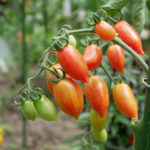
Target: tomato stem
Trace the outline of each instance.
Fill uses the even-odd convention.
[[[101,63],[100,67],[101,65],[101,67],[104,71],[108,77],[111,83],[113,82],[113,78],[110,74],[106,69],[102,63]]]
[[[95,33],[94,30],[93,26],[92,28],[79,29],[73,30],[69,30],[68,34],[69,32],[69,34],[82,33]]]

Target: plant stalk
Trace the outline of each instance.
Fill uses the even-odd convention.
[[[132,121],[131,124],[131,128],[133,129],[134,137],[134,143],[133,150],[150,150],[150,87],[147,86],[147,88],[145,100],[144,112],[143,115],[140,120],[137,124],[132,125]],[[149,71],[147,83],[148,84],[150,85],[150,63],[149,65]]]
[[[22,64],[22,84],[24,85],[26,83],[27,77],[27,57],[26,42],[26,29],[25,20],[26,16],[25,11],[25,0],[23,0],[21,5],[22,17],[21,19],[22,23],[22,32],[23,36],[22,45],[22,61],[23,59]],[[22,148],[25,149],[26,149],[27,137],[27,131],[26,133],[27,127],[27,122],[26,118],[22,115],[22,124],[23,122],[22,127]]]

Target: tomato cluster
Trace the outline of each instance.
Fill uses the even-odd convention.
[[[22,111],[25,117],[29,120],[35,120],[38,114],[42,119],[49,121],[53,121],[57,120],[57,113],[56,108],[53,102],[44,95],[41,95],[38,99],[34,100],[34,101],[30,99],[24,101],[21,105]]]
[[[106,126],[109,115],[108,111],[109,101],[109,91],[106,82],[99,75],[95,74],[89,75],[89,71],[97,69],[101,64],[103,56],[102,50],[98,45],[94,44],[89,44],[84,50],[82,55],[76,48],[76,41],[73,36],[69,36],[69,41],[70,43],[66,45],[57,52],[57,57],[58,63],[55,64],[49,67],[46,72],[46,82],[50,92],[54,97],[58,106],[61,108],[64,113],[78,119],[81,112],[82,112],[84,103],[84,94],[87,100],[87,101],[91,107],[90,114],[91,133],[96,140],[100,142],[103,142],[107,140],[107,132],[105,128]],[[98,36],[103,40],[109,41],[113,40],[117,35],[129,46],[136,52],[141,55],[144,55],[142,48],[141,40],[136,32],[129,24],[122,20],[118,22],[113,26],[103,20],[95,23],[95,31]],[[57,114],[55,106],[45,95],[40,95],[38,99],[32,100],[25,100],[22,104],[22,109],[25,117],[30,120],[34,120],[38,115],[45,120],[52,121],[57,119]],[[138,119],[138,106],[136,100],[132,91],[130,87],[125,83],[117,83],[113,88],[113,96],[114,102],[119,111],[127,117],[132,118]],[[122,47],[114,43],[109,45],[107,49],[107,57],[112,67],[121,73],[124,73],[125,63],[125,56]],[[64,71],[66,73],[65,77],[58,81],[57,80],[58,77],[63,75]],[[83,90],[78,83],[78,81],[83,81]],[[51,72],[55,72],[54,74]]]

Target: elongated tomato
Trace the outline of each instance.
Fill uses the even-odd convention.
[[[116,32],[114,28],[108,23],[103,20],[98,22],[95,24],[95,31],[96,33],[102,40],[109,41],[113,40],[116,36]]]
[[[83,58],[83,57],[80,53],[76,48],[69,44],[66,46],[61,50],[57,53],[57,57],[60,64],[66,73],[72,77],[73,78],[77,80],[80,80],[84,82],[88,82],[89,77],[88,74],[88,67],[86,63]]]
[[[124,42],[129,46],[136,52],[141,55],[145,55],[144,54],[142,47],[142,42],[138,34],[126,21],[121,20],[117,22],[114,26],[115,29],[118,34],[118,38],[119,36],[122,40]]]
[[[106,112],[104,117],[102,117],[96,112],[92,109],[90,111],[90,123],[94,130],[98,132],[105,128],[105,127],[107,123],[108,117],[108,113]]]
[[[53,86],[56,84],[51,82],[46,79],[46,82],[48,87],[51,94],[53,94]],[[62,76],[62,72],[57,68],[63,68],[59,65],[61,64],[58,64],[58,63],[50,67],[50,69],[54,69],[53,68],[57,69],[58,72],[60,76],[61,74]],[[46,74],[46,78],[49,78],[50,73],[47,69]],[[53,79],[56,80],[56,76],[52,74],[51,74]]]
[[[84,83],[84,92],[87,99],[91,107],[102,117],[104,117],[109,104],[109,95],[107,86],[105,82],[101,77],[97,75],[94,75],[89,78],[89,82],[88,83]]]
[[[122,73],[124,73],[125,63],[125,57],[122,47],[118,46],[120,45],[114,44],[110,46],[109,46],[107,50],[107,54],[108,58],[109,61],[112,66],[113,67],[118,71]]]
[[[100,48],[96,45],[94,44],[90,44],[92,45],[89,45],[85,48],[83,53],[83,57],[86,62],[88,66],[89,71],[90,70],[93,70],[97,68],[100,64],[102,60],[102,52]]]
[[[56,121],[57,119],[57,111],[55,106],[53,102],[44,95],[42,95],[41,98],[35,101],[34,100],[34,105],[40,117],[45,120],[50,121]]]
[[[82,91],[80,87],[75,81],[70,78],[66,78],[60,81],[55,85],[53,89],[54,89],[54,96],[59,107],[67,114],[76,118],[77,120],[79,115],[82,112],[84,100],[83,102],[83,95]]]
[[[134,95],[130,87],[125,83],[120,83],[116,85],[113,89],[113,98],[116,106],[121,113],[130,118],[136,118],[138,121],[138,106]]]

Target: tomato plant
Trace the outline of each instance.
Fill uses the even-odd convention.
[[[64,25],[56,36],[51,39],[49,47],[44,51],[39,63],[40,68],[36,75],[28,79],[24,87],[19,90],[18,95],[21,104],[23,104],[23,100],[30,96],[40,117],[47,120],[56,120],[57,116],[56,109],[53,103],[45,97],[38,87],[32,85],[32,80],[38,77],[43,71],[47,71],[46,79],[51,93],[52,93],[59,107],[67,114],[77,119],[78,119],[83,109],[84,102],[83,98],[85,94],[88,103],[92,108],[90,114],[91,132],[90,132],[97,141],[102,142],[107,140],[107,132],[105,128],[109,116],[114,122],[118,119],[111,115],[112,107],[108,111],[109,99],[109,94],[110,96],[113,89],[112,93],[115,105],[124,116],[131,118],[131,124],[130,126],[134,135],[134,150],[146,150],[150,149],[150,143],[148,138],[150,134],[149,125],[149,111],[150,103],[149,99],[150,95],[150,70],[144,58],[137,54],[144,55],[142,47],[142,42],[136,30],[139,32],[143,27],[143,22],[137,22],[139,17],[144,17],[145,0],[140,2],[140,5],[136,5],[133,18],[129,23],[133,22],[134,26],[140,23],[140,27],[134,29],[127,21],[121,20],[123,15],[122,14],[125,10],[128,2],[123,0],[118,1],[116,0],[111,0],[103,6],[96,12],[89,12],[86,19],[87,23],[92,27],[73,30],[70,26]],[[142,83],[147,87],[147,91],[145,100],[145,104],[143,114],[138,122],[138,105],[135,97],[129,85],[124,82],[131,79],[126,74],[112,73],[102,64],[108,63],[105,58],[107,58],[112,66],[121,73],[124,73],[125,65],[125,57],[123,49],[129,53],[143,70],[146,77],[142,79]],[[83,55],[75,48],[76,42],[74,38],[69,35],[81,33],[78,49],[83,48],[79,46],[87,46],[84,50]],[[51,63],[50,56],[52,51],[57,52],[57,63],[61,64],[57,69],[57,65],[49,67]],[[104,56],[106,47],[108,47],[107,52],[108,57],[103,57],[104,63],[101,63],[102,59],[102,49]],[[91,148],[93,147],[91,145],[95,142],[88,143],[83,136],[87,146]],[[87,118],[87,131],[89,128],[89,121]],[[105,82],[101,76],[103,76],[106,75]],[[89,107],[84,109],[88,113]],[[82,37],[85,33],[89,36]],[[140,15],[135,12],[143,12]],[[64,77],[67,73],[70,77]],[[116,136],[115,129],[114,129],[113,133]],[[82,92],[82,86],[85,93]],[[127,66],[127,70],[131,68]],[[16,105],[20,105],[17,102]],[[122,122],[127,122],[121,120]],[[39,97],[39,99],[35,98]]]

